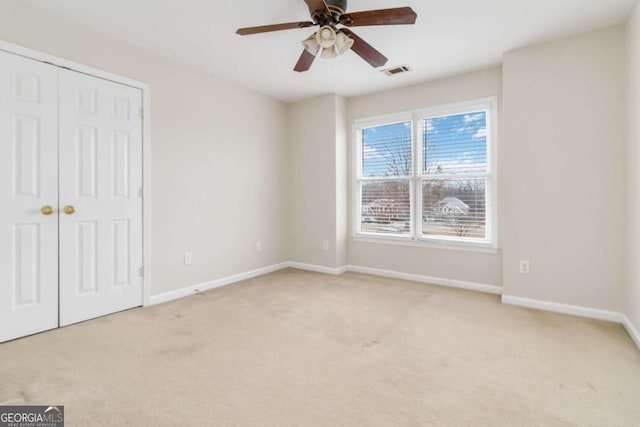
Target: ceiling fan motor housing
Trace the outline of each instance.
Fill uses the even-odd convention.
[[[332,14],[337,15],[341,15],[345,13],[347,9],[347,0],[325,0],[327,7],[331,10]]]

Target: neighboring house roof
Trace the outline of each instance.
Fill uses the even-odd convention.
[[[434,205],[433,210],[437,212],[444,213],[459,213],[467,215],[470,209],[469,206],[456,197],[446,197]]]

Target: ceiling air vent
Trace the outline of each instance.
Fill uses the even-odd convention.
[[[387,69],[382,71],[385,75],[391,76],[411,71],[410,67],[406,65],[402,65],[402,66],[395,67]]]

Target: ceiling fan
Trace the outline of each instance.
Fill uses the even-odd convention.
[[[310,12],[312,21],[304,21],[244,28],[237,29],[237,35],[247,35],[291,29],[319,26],[319,30],[302,42],[304,50],[294,69],[297,73],[309,70],[317,55],[326,58],[334,58],[351,49],[371,65],[377,67],[384,65],[388,60],[385,56],[357,35],[347,27],[382,25],[392,25],[415,24],[418,15],[409,7],[375,10],[347,13],[347,0],[305,0]]]

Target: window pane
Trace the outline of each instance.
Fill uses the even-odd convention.
[[[371,233],[402,234],[410,234],[411,230],[410,223],[411,219],[410,186],[410,180],[396,180],[390,181],[387,180],[383,181],[366,181],[362,183],[362,201],[361,224],[361,231]]]
[[[423,223],[422,234],[429,236],[440,236],[475,239],[486,239],[486,178],[472,178],[470,179],[431,180],[423,180]]]
[[[487,173],[487,113],[483,111],[470,113],[425,119],[423,123],[423,146],[424,154],[423,163],[423,174],[452,174],[465,172],[478,173]]]
[[[362,129],[362,165],[363,177],[375,177],[408,176],[412,175],[412,122],[406,122],[367,128]]]

